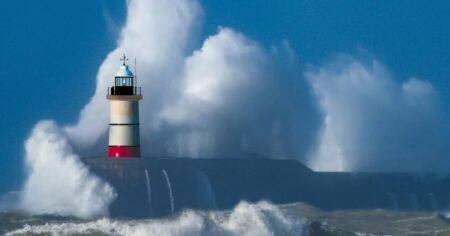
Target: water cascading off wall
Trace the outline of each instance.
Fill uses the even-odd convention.
[[[169,196],[169,202],[170,204],[172,214],[175,210],[174,204],[175,202],[173,194],[170,180],[168,175],[165,169],[163,169],[162,172],[163,173],[167,184]]]

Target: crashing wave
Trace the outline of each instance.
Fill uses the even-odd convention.
[[[27,139],[25,147],[26,151],[26,157],[25,161],[28,175],[27,180],[21,192],[18,208],[33,214],[56,214],[64,216],[75,216],[81,218],[93,218],[108,215],[108,206],[113,201],[116,196],[114,189],[107,183],[90,173],[88,169],[80,160],[78,156],[73,151],[66,138],[54,122],[50,121],[41,121],[35,127],[30,137]]]
[[[176,217],[167,219],[157,220],[136,220],[126,221],[114,220],[106,218],[82,223],[57,223],[31,226],[27,225],[20,229],[7,233],[6,236],[21,235],[40,235],[44,234],[57,235],[109,235],[126,236],[131,235],[135,236],[154,235],[221,235],[225,236],[238,235],[253,235],[257,236],[272,235],[305,235],[307,234],[302,222],[298,219],[287,216],[277,207],[267,202],[260,202],[255,204],[251,204],[246,202],[240,202],[233,210],[228,212],[220,211],[198,211],[188,210],[181,213]]]

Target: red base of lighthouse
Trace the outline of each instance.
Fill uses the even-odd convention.
[[[108,149],[108,157],[111,158],[139,158],[140,156],[140,147],[138,146],[109,146]]]

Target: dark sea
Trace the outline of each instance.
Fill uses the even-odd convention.
[[[5,235],[108,235],[140,236],[149,235],[217,235],[221,236],[242,235],[262,236],[269,235],[403,235],[450,235],[450,224],[444,213],[381,210],[357,210],[323,211],[302,203],[298,203],[283,205],[274,205],[268,202],[251,203],[241,202],[231,211],[215,211],[183,210],[163,219],[118,219],[102,218],[90,220],[50,215],[30,215],[18,212],[0,212],[0,234]]]

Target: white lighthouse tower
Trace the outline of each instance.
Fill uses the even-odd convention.
[[[109,138],[108,157],[115,158],[140,157],[140,144],[139,121],[139,102],[142,98],[140,87],[136,87],[136,77],[134,76],[126,62],[128,60],[124,55],[122,59],[123,63],[118,72],[116,73],[113,87],[108,88],[108,93],[107,98],[110,102],[110,113]]]

